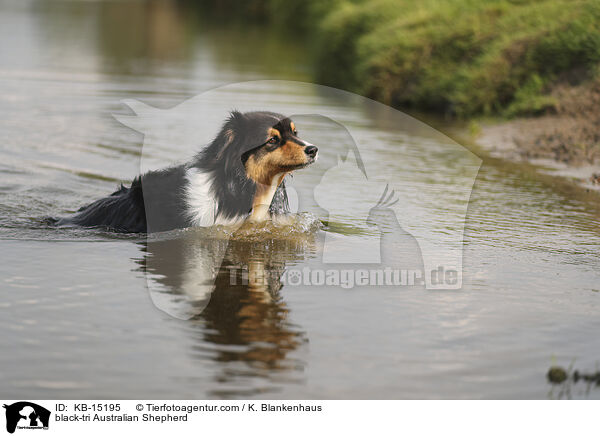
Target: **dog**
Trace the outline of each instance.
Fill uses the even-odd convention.
[[[134,179],[130,187],[121,186],[117,191],[78,210],[74,215],[57,220],[55,225],[66,226],[99,227],[119,232],[136,233],[150,233],[197,226],[227,225],[246,221],[259,222],[267,220],[273,216],[289,213],[288,202],[284,178],[292,172],[312,164],[318,157],[317,147],[299,138],[294,122],[281,114],[264,111],[246,112],[232,111],[213,141],[195,156],[189,163],[146,173]]]

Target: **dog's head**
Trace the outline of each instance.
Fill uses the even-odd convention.
[[[282,115],[270,112],[251,112],[245,113],[233,112],[221,133],[223,137],[223,147],[217,154],[226,153],[230,145],[237,149],[247,177],[257,183],[270,186],[274,178],[304,167],[316,161],[318,152],[317,147],[299,138],[294,122]]]

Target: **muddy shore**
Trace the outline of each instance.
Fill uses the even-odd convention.
[[[489,121],[477,123],[473,129],[476,143],[490,151],[493,156],[515,161],[525,161],[545,167],[552,173],[570,178],[590,189],[600,190],[600,79],[596,81],[577,86],[565,85],[558,86],[550,93],[556,102],[553,108],[540,116],[499,122]]]

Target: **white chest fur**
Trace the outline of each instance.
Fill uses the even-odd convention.
[[[194,168],[191,168],[186,171],[187,184],[185,188],[184,194],[186,205],[186,213],[191,225],[198,227],[206,227],[214,225],[232,225],[239,224],[245,220],[247,216],[230,219],[225,219],[218,216],[218,203],[212,190],[211,179],[208,175]],[[286,174],[278,174],[273,179],[270,185],[258,185],[256,194],[253,203],[252,211],[249,220],[258,222],[270,219],[269,211],[270,205],[279,185]]]
[[[186,205],[186,210],[187,216],[193,226],[201,226],[203,227],[215,225],[215,217],[217,213],[217,204],[211,186],[211,178],[206,174],[194,168],[190,168],[186,172],[187,185],[184,193]]]

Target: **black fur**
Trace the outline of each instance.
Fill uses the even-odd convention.
[[[234,111],[225,123],[216,138],[188,164],[150,172],[136,178],[129,187],[121,186],[116,192],[81,208],[75,215],[57,220],[56,225],[75,225],[87,227],[101,227],[116,231],[139,233],[163,231],[188,227],[192,224],[186,215],[185,188],[187,186],[186,171],[192,168],[207,173],[212,181],[212,190],[218,204],[218,215],[227,218],[246,216],[251,212],[252,202],[256,189],[256,184],[246,176],[243,160],[249,152],[264,144],[267,129],[282,123],[289,125],[289,120],[282,115],[269,112],[256,112],[242,113]],[[289,212],[285,183],[281,182],[269,208],[272,214],[281,214]]]
[[[216,139],[206,148],[198,154],[192,166],[211,175],[213,191],[219,204],[219,213],[226,218],[231,218],[250,213],[256,188],[255,182],[246,177],[245,169],[243,163],[248,153],[264,143],[264,133],[268,128],[273,127],[286,118],[282,115],[269,112],[252,112],[243,114],[234,111],[224,125]],[[287,196],[285,189],[285,182],[281,182],[270,208],[271,213],[283,213],[288,211]],[[233,138],[229,144],[226,132],[233,132]],[[222,146],[228,143],[227,147]]]

